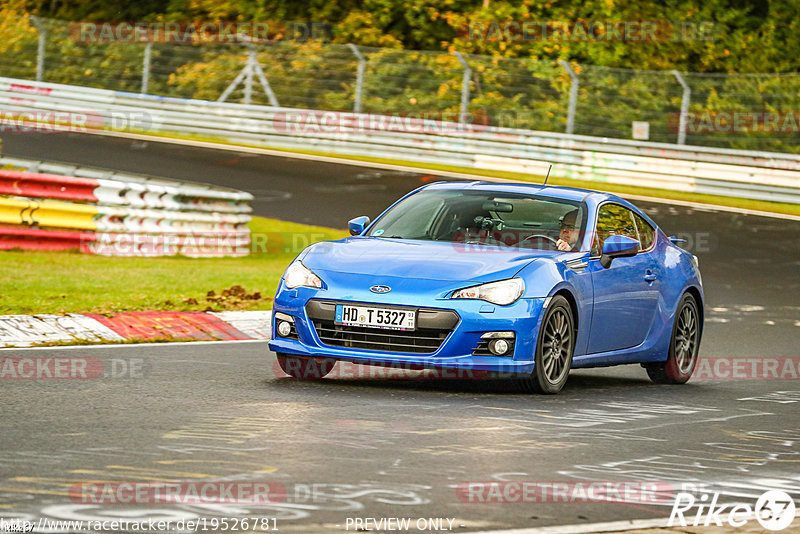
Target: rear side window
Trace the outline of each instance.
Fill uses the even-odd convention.
[[[599,211],[593,248],[593,254],[600,254],[605,239],[612,235],[623,235],[634,239],[638,239],[636,227],[633,218],[633,213],[628,209],[620,205],[610,203],[602,205]]]
[[[650,249],[654,242],[655,230],[646,220],[633,211],[633,216],[635,220],[637,229],[639,234],[639,239],[641,246],[641,250],[646,250]]]

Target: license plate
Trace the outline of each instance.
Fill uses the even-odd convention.
[[[415,312],[412,310],[403,310],[343,305],[336,305],[335,320],[335,324],[341,325],[369,327],[400,330],[415,330]]]

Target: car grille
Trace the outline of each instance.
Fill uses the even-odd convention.
[[[306,305],[306,310],[322,343],[330,346],[369,350],[374,350],[403,353],[429,354],[435,352],[439,348],[458,322],[459,318],[455,312],[449,310],[417,309],[416,331],[406,331],[338,325],[334,323],[336,302],[328,301],[312,300]],[[363,303],[369,305],[392,309],[409,309],[409,307],[389,306],[381,304]],[[351,302],[341,304],[356,304]]]

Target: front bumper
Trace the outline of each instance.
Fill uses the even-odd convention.
[[[533,369],[535,349],[545,298],[521,299],[508,306],[493,305],[484,301],[441,298],[421,299],[419,295],[396,294],[390,299],[385,295],[360,294],[346,299],[341,294],[308,288],[282,289],[277,294],[273,312],[289,315],[294,319],[296,339],[283,338],[276,334],[276,320],[273,316],[272,333],[268,348],[275,352],[308,357],[326,357],[358,363],[426,368],[446,368],[529,374]],[[343,301],[381,307],[411,307],[424,310],[418,317],[426,313],[429,318],[445,316],[434,312],[453,312],[456,316],[455,325],[449,328],[441,344],[431,352],[423,354],[407,351],[399,344],[391,350],[378,350],[355,347],[334,346],[323,341],[314,321],[319,325],[320,303],[327,308]],[[499,331],[515,331],[515,341],[512,356],[473,355],[484,333]]]

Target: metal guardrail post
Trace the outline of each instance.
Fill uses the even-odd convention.
[[[579,82],[579,78],[567,61],[563,60],[558,61],[567,72],[571,79],[569,99],[566,132],[568,134],[573,134],[574,130],[574,124],[577,101]]]
[[[144,52],[143,67],[142,71],[141,94],[147,94],[148,90],[150,70],[151,54],[152,46],[152,42],[148,42],[145,46]]]
[[[33,24],[39,32],[38,39],[37,61],[36,76],[36,81],[42,81],[44,72],[45,60],[45,54],[46,38],[47,32],[45,27],[40,18],[36,16],[31,16],[30,18]]]
[[[241,82],[245,79],[245,94],[244,96],[245,104],[251,104],[253,76],[257,76],[267,96],[271,106],[279,107],[279,103],[266,77],[257,60],[255,48],[250,44],[249,49],[248,58],[245,66],[230,85],[226,88],[222,94],[217,100],[217,102],[224,102]]]
[[[462,80],[462,86],[461,101],[459,119],[459,124],[466,124],[468,117],[468,112],[470,92],[471,68],[466,60],[460,52],[454,52],[464,70]]]
[[[244,94],[244,103],[248,105],[252,103],[252,92],[254,68],[255,64],[257,64],[256,54],[255,50],[251,50],[248,55],[245,79]]]
[[[363,93],[363,85],[365,73],[366,62],[365,58],[354,44],[348,42],[348,46],[356,57],[358,61],[358,65],[356,87],[354,102],[354,112],[358,113],[361,112],[361,105]]]
[[[267,96],[271,106],[279,107],[279,103],[270,85],[268,80],[256,58],[255,51],[252,52],[252,64],[253,72],[257,75],[262,86]]]
[[[671,70],[672,73],[681,85],[683,89],[678,136],[677,144],[682,145],[686,144],[686,134],[690,101],[691,97],[691,89],[677,70]]]

